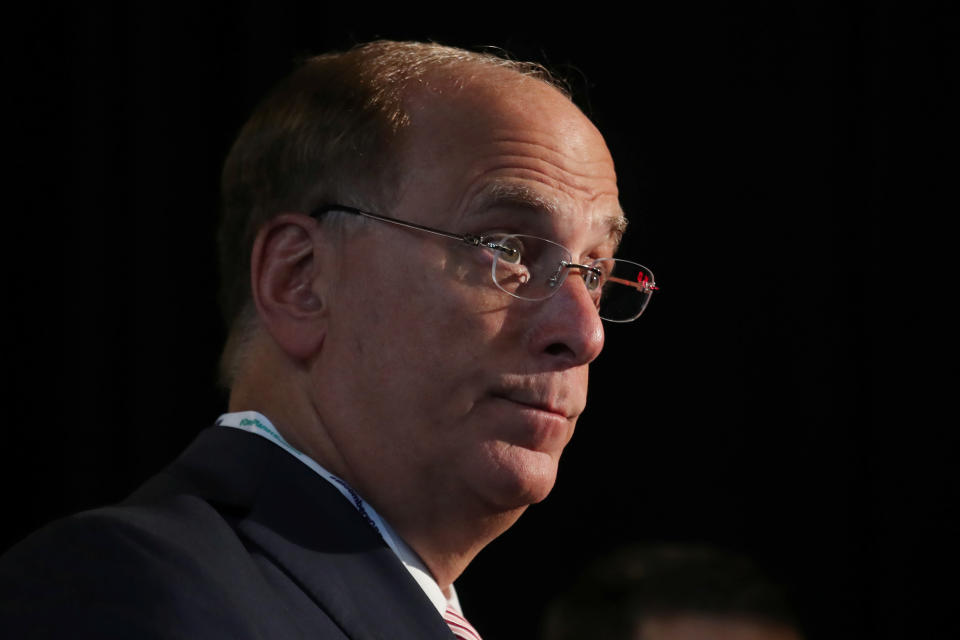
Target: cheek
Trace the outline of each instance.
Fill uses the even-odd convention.
[[[474,293],[479,293],[492,284],[492,275],[493,255],[489,251],[481,249],[468,247],[459,247],[458,251],[445,257],[439,266],[438,271],[451,281],[471,287],[475,290]]]
[[[347,307],[338,317],[338,335],[349,338],[350,352],[342,355],[350,362],[366,369],[358,374],[367,379],[367,392],[390,392],[409,395],[403,401],[421,406],[438,404],[444,395],[450,396],[447,404],[464,405],[478,389],[489,382],[486,374],[495,375],[510,351],[504,329],[510,298],[494,287],[489,274],[490,261],[484,252],[455,246],[449,252],[427,245],[398,263],[397,256],[377,256],[377,262],[367,261],[367,273],[352,272],[345,279],[346,290],[339,292],[340,302]],[[331,334],[331,342],[339,337]]]
[[[418,345],[425,345],[437,355],[462,362],[481,359],[502,330],[505,313],[509,305],[509,297],[494,287],[489,272],[490,260],[485,260],[485,253],[467,248],[460,249],[438,259],[425,267],[406,273],[401,285],[389,293],[394,305],[384,320],[392,328],[407,335],[399,341],[416,351]]]
[[[434,405],[445,395],[459,393],[458,388],[474,377],[477,366],[485,361],[485,354],[491,335],[497,328],[490,323],[491,318],[471,308],[470,300],[464,297],[459,287],[436,287],[437,280],[408,276],[390,286],[367,287],[352,300],[352,309],[341,324],[341,330],[353,345],[348,360],[364,370],[360,374],[368,379],[368,392],[391,393],[406,402],[424,409],[426,405]]]

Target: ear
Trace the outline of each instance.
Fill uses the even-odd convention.
[[[321,267],[324,256],[320,255],[315,237],[319,230],[316,221],[302,214],[289,213],[276,216],[261,227],[255,239],[251,257],[251,281],[253,298],[261,322],[280,348],[295,360],[306,360],[318,352],[322,346],[327,328],[326,323],[327,309],[324,303],[326,279],[331,275]]]

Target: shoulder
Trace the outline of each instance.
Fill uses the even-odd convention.
[[[175,463],[143,485],[125,503],[76,515],[46,526],[0,557],[0,636],[24,638],[82,637],[113,638],[345,638],[327,605],[342,600],[343,571],[364,576],[383,568],[379,553],[362,551],[377,546],[370,531],[347,502],[321,478],[285,452],[259,437],[229,429],[206,430]],[[343,549],[362,549],[356,553],[343,553]]]
[[[0,561],[0,626],[15,637],[53,637],[62,631],[74,636],[86,628],[109,636],[168,637],[179,635],[173,627],[187,626],[191,635],[199,632],[198,625],[220,629],[213,637],[228,637],[235,616],[229,615],[236,598],[230,587],[238,573],[254,570],[241,542],[224,522],[216,526],[216,519],[200,504],[176,504],[150,507],[113,507],[87,512],[53,523],[15,546]],[[161,616],[166,628],[157,626]]]

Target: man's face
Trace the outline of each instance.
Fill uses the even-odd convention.
[[[516,509],[545,498],[554,483],[559,458],[586,403],[588,365],[601,351],[605,334],[583,280],[572,274],[554,297],[536,303],[512,298],[495,287],[490,277],[491,253],[459,242],[372,221],[345,241],[330,301],[330,325],[315,373],[317,412],[336,442],[348,480],[379,509],[414,499],[430,502],[427,512],[466,506],[502,511]],[[620,212],[613,163],[600,135],[588,120],[553,88],[500,70],[482,72],[460,91],[449,85],[414,96],[409,102],[412,124],[404,135],[399,196],[394,208],[379,213],[459,233],[507,232],[542,236],[568,247],[577,263],[613,255]]]

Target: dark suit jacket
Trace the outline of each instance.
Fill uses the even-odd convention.
[[[204,430],[180,458],[119,505],[83,513],[55,523],[26,539],[0,559],[0,638],[158,638],[239,639],[332,638],[410,640],[449,640],[453,637],[443,620],[395,555],[349,503],[328,482],[279,447],[256,435],[223,426]]]

